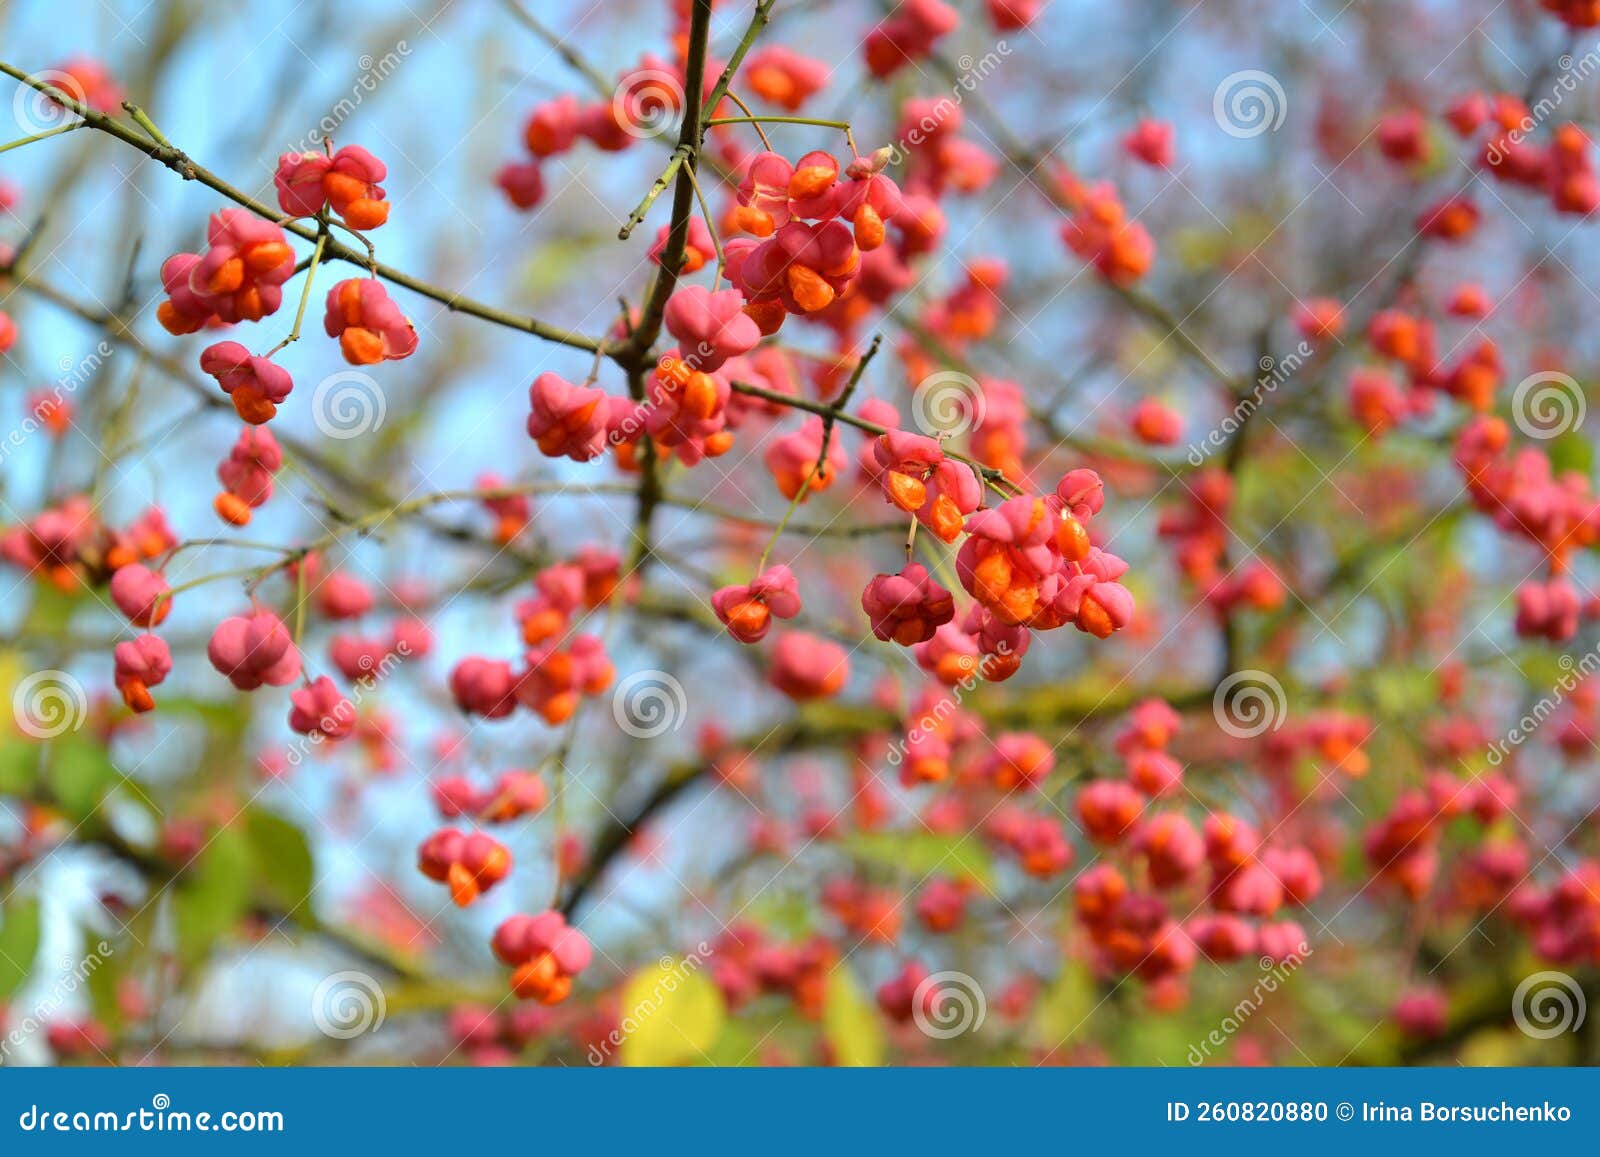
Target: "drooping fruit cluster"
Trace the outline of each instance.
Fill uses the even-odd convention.
[[[208,249],[202,254],[179,253],[163,264],[160,276],[169,297],[157,309],[157,318],[170,333],[183,336],[207,327],[246,321],[257,321],[276,312],[282,302],[282,285],[295,273],[294,253],[282,228],[241,208],[226,208],[211,216],[207,231]]]
[[[561,1002],[569,995],[574,980],[592,961],[592,949],[586,937],[576,929],[569,926],[561,912],[551,910],[535,915],[516,915],[509,918],[496,929],[492,942],[495,955],[513,969],[510,984],[514,996],[548,1005]]]
[[[584,550],[571,561],[550,566],[535,576],[536,594],[518,604],[516,612],[525,649],[522,669],[514,671],[511,662],[470,655],[460,660],[452,670],[449,682],[456,704],[462,711],[489,719],[509,717],[518,705],[527,707],[553,726],[570,719],[582,697],[599,695],[609,687],[615,672],[599,637],[575,630],[575,619],[609,601],[616,592],[620,563],[615,555],[599,550]]]
[[[511,853],[501,844],[483,832],[464,833],[454,828],[443,828],[430,835],[418,849],[418,868],[428,878],[448,885],[453,903],[465,908],[507,877],[513,867]]]

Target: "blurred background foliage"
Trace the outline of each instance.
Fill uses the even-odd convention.
[[[624,842],[580,922],[603,951],[581,997],[515,1047],[523,1061],[581,1063],[628,1010],[649,1007],[617,1050],[622,1063],[1183,1063],[1226,1062],[1522,1064],[1600,1060],[1593,1027],[1546,1042],[1511,1025],[1507,994],[1538,964],[1505,919],[1372,894],[1358,835],[1438,761],[1420,737],[1440,715],[1440,663],[1463,663],[1490,731],[1505,726],[1562,678],[1555,652],[1514,637],[1508,595],[1537,560],[1467,512],[1450,459],[1448,414],[1374,441],[1348,418],[1343,385],[1356,353],[1321,354],[1274,394],[1235,473],[1235,545],[1270,559],[1293,593],[1282,610],[1240,620],[1228,639],[1180,582],[1154,529],[1183,461],[1107,456],[1109,547],[1128,558],[1146,629],[1100,647],[1078,637],[1040,639],[1016,682],[975,691],[970,706],[998,729],[1032,728],[1061,747],[1046,794],[1066,812],[1079,782],[1117,771],[1109,740],[1121,712],[1149,694],[1184,707],[1195,810],[1263,805],[1254,754],[1215,741],[1209,697],[1220,662],[1279,671],[1293,712],[1335,707],[1374,718],[1370,775],[1319,796],[1340,869],[1305,924],[1314,951],[1264,996],[1257,964],[1197,968],[1180,1007],[1092,967],[1063,882],[1030,880],[976,837],[932,834],[887,774],[895,821],[817,843],[793,861],[749,848],[750,800],[702,775],[701,725],[761,739],[760,807],[791,822],[816,805],[849,815],[858,741],[887,725],[867,692],[881,679],[918,680],[904,653],[864,647],[847,704],[791,710],[706,625],[705,592],[747,571],[765,536],[683,508],[663,512],[660,566],[614,636],[619,671],[672,670],[688,690],[688,725],[646,744],[617,733],[602,700],[571,741],[529,719],[465,733],[443,690],[448,665],[465,653],[515,651],[507,604],[539,560],[628,540],[632,481],[606,464],[582,471],[537,458],[521,427],[536,373],[587,374],[588,356],[458,318],[432,301],[396,292],[424,338],[418,357],[383,369],[387,419],[370,437],[330,444],[302,408],[286,407],[280,429],[315,453],[290,452],[283,500],[262,511],[251,537],[302,543],[392,497],[468,487],[483,468],[572,490],[539,499],[527,553],[486,556],[472,510],[339,536],[336,563],[388,587],[419,583],[438,642],[435,654],[373,696],[393,746],[317,751],[284,776],[263,775],[261,756],[286,743],[281,698],[227,696],[201,657],[209,628],[244,604],[239,582],[216,582],[181,600],[164,633],[180,660],[156,716],[130,727],[105,697],[118,622],[100,603],[6,575],[0,609],[0,692],[42,667],[68,672],[93,693],[86,725],[42,744],[17,731],[0,737],[0,847],[23,831],[52,845],[39,863],[0,863],[0,1006],[104,1024],[125,1061],[463,1062],[451,1010],[505,999],[487,932],[510,911],[539,911],[560,894],[554,848],[571,831],[590,850]],[[1055,0],[965,106],[969,136],[993,153],[1043,149],[1084,175],[1114,177],[1161,249],[1146,290],[1248,385],[1258,361],[1293,349],[1284,321],[1298,296],[1351,294],[1391,274],[1428,172],[1397,179],[1362,157],[1334,167],[1310,142],[1322,117],[1358,138],[1395,92],[1438,106],[1460,87],[1522,88],[1564,40],[1533,3],[1223,0],[1107,5]],[[615,286],[637,297],[659,214],[627,244],[615,232],[667,156],[665,142],[613,156],[580,150],[547,169],[548,197],[535,216],[515,214],[491,183],[534,103],[591,84],[503,4],[366,0],[84,6],[0,3],[0,59],[37,71],[80,53],[102,61],[175,144],[249,192],[266,193],[276,156],[351,101],[336,136],[385,158],[394,216],[376,239],[382,260],[473,296],[594,335],[616,320]],[[19,421],[24,394],[110,339],[116,350],[76,392],[77,428],[61,443],[34,438],[0,466],[5,524],[71,493],[88,493],[113,524],[158,501],[187,536],[213,532],[211,471],[235,423],[177,383],[199,346],[163,335],[148,316],[162,256],[195,246],[218,197],[85,132],[5,154],[0,169],[26,196],[0,223],[0,242],[32,241],[29,284],[0,289],[26,337],[0,367],[0,406]],[[987,192],[951,203],[949,236],[885,331],[895,335],[982,253],[1012,269],[1000,334],[972,355],[986,373],[1023,382],[1035,414],[1041,480],[1126,441],[1120,419],[1133,397],[1161,397],[1206,431],[1232,408],[1173,338],[1103,289],[1062,249],[1039,171],[1006,165]],[[821,882],[843,873],[909,894],[933,873],[970,880],[1000,901],[956,935],[859,946],[828,978],[810,1015],[771,995],[737,1009],[681,955],[738,919],[786,943],[832,930]],[[1513,304],[1496,339],[1518,367],[1558,335],[1572,366],[1593,365],[1589,235],[1509,208],[1491,218],[1471,253],[1432,257],[1418,276],[1431,290],[1470,273]],[[558,803],[509,838],[520,868],[513,884],[464,915],[413,870],[416,842],[437,824],[427,784],[440,767],[549,767]],[[866,85],[857,47],[877,8],[854,0],[780,0],[771,37],[838,69],[816,112],[850,119],[864,149],[889,140],[900,101],[952,90],[937,68]],[[530,3],[602,79],[663,48],[668,17],[655,0]],[[914,954],[980,979],[989,1007],[983,1027],[944,1041],[880,1016],[873,991]],[[1534,838],[1563,863],[1592,841],[1593,768],[1540,738],[1519,754]],[[899,548],[820,538],[808,548],[807,611],[825,632],[860,638],[859,589]],[[1210,102],[1219,77],[1251,66],[1288,81],[1289,124],[1255,143],[1215,133]],[[316,1031],[318,984],[349,968],[380,981],[384,1023],[351,1041]],[[743,471],[673,475],[673,492],[773,521],[785,507],[755,457]],[[1451,1028],[1424,1048],[1402,1037],[1389,1016],[1398,990],[1418,974],[1447,985]],[[1184,162],[1171,179],[1129,167],[1115,141],[1147,110],[1174,121]],[[176,873],[158,839],[173,819],[201,824],[205,849]],[[186,552],[173,583],[261,562],[245,551]],[[951,61],[995,50],[977,4],[959,4],[968,20],[942,54]],[[285,351],[285,365],[308,384],[338,367],[321,336]],[[1550,446],[1557,465],[1592,474],[1592,436],[1575,432]],[[749,4],[717,5],[714,51],[738,39]],[[882,367],[862,387],[905,408],[911,385]],[[4,1061],[46,1061],[53,1051],[33,1032]],[[781,149],[836,145],[826,131],[793,128]],[[807,506],[817,525],[844,509],[832,493]],[[1308,793],[1322,776],[1308,765],[1289,774]],[[659,795],[638,831],[615,828]]]

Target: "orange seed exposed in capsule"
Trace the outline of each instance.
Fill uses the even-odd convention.
[[[789,196],[795,200],[807,200],[818,196],[827,191],[837,180],[837,168],[819,165],[811,165],[795,170],[792,175],[788,187]]]
[[[154,700],[147,687],[143,682],[136,680],[130,680],[123,684],[121,691],[124,702],[128,708],[136,713],[143,713],[151,711],[154,707]]]
[[[796,302],[807,313],[816,312],[827,307],[835,299],[835,291],[822,276],[810,268],[799,265],[790,265],[785,272],[786,281]]]
[[[1063,514],[1056,535],[1057,546],[1066,561],[1076,563],[1088,557],[1091,545],[1088,533],[1083,524],[1070,514]]]
[[[911,512],[920,509],[927,499],[926,485],[919,479],[897,471],[888,471],[885,476],[888,492],[894,504],[904,511]]]
[[[854,216],[854,235],[858,248],[864,251],[869,251],[875,249],[882,244],[885,238],[885,229],[883,220],[870,204],[863,202]]]
[[[257,391],[249,387],[239,385],[229,396],[239,417],[249,425],[262,425],[275,416],[277,409],[275,404]]]
[[[340,344],[347,361],[356,365],[371,365],[383,361],[383,340],[375,331],[357,326],[344,329],[340,336]]]
[[[244,526],[250,522],[252,516],[250,506],[235,494],[225,491],[215,497],[213,505],[216,512],[225,522],[235,526]]]
[[[738,206],[733,212],[733,223],[736,229],[757,237],[768,237],[774,232],[775,226],[772,217],[767,213],[752,206]]]
[[[778,332],[787,316],[787,312],[779,300],[746,303],[742,311],[756,321],[758,328],[763,336],[771,336]]]

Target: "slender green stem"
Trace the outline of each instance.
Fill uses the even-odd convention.
[[[825,441],[831,436],[834,422],[847,407],[868,366],[881,348],[882,334],[875,334],[866,351],[859,359],[838,399],[833,403],[828,414],[824,415]]]
[[[813,126],[848,131],[851,127],[850,122],[795,116],[750,115],[744,116],[714,118],[706,122],[706,127],[737,124],[781,124]]]
[[[684,146],[692,140],[687,133],[680,135],[680,142],[663,172],[619,232],[619,239],[626,240],[648,212],[650,207],[672,182],[674,176],[698,146],[698,131],[704,118],[709,116],[728,93],[733,78],[760,32],[769,23],[776,0],[760,0],[742,39],[731,56],[707,100],[697,109],[690,105],[695,114],[696,131],[692,147],[686,150]],[[697,77],[703,79],[703,51],[697,70]],[[694,84],[686,84],[685,92],[699,91]],[[694,44],[690,44],[690,61],[695,59]],[[686,114],[685,127],[692,119]],[[695,30],[691,24],[691,42]]]
[[[364,247],[368,256],[368,266],[373,271],[373,275],[377,276],[376,250],[371,240],[359,231],[339,220],[322,217],[317,219],[323,224],[341,229],[349,234]]]
[[[848,405],[868,365],[876,354],[881,344],[881,335],[875,335],[864,355],[860,359],[840,396],[823,415],[823,434],[819,456],[812,470],[801,483],[761,556],[756,569],[758,575],[762,572],[777,541],[783,535],[794,512],[806,499],[813,479],[824,477],[834,429],[834,423]]]
[[[950,590],[959,589],[961,585],[958,576],[952,572],[949,554],[940,548],[941,544],[937,538],[931,539],[925,536],[918,540],[922,546],[922,554],[928,561],[928,565],[936,577]],[[907,562],[911,561],[911,555],[908,551]]]
[[[767,151],[774,151],[771,142],[762,128],[754,112],[730,87],[727,92],[727,98],[743,111],[747,117],[750,117],[758,135]]]
[[[713,245],[717,260],[716,277],[713,288],[725,278],[726,260],[722,240],[706,197],[692,167],[686,170],[692,184]]]
[[[308,568],[306,564],[306,556],[302,555],[296,568],[296,595],[295,618],[293,638],[297,650],[302,644],[305,618],[306,596],[306,576]]]
[[[734,78],[758,36],[769,23],[776,0],[760,0],[739,43],[729,58],[710,95],[703,106],[703,116],[709,116],[727,94]]]
[[[231,578],[241,578],[245,577],[258,578],[262,573],[261,568],[247,567],[226,570],[207,575],[169,589],[161,598],[169,600],[180,593],[213,582]],[[283,564],[278,563],[267,568],[267,573]]]
[[[202,184],[265,220],[280,222],[283,215],[197,163],[178,148],[147,139],[141,132],[82,104],[42,80],[4,61],[0,61],[0,72],[48,96],[82,118],[84,125],[121,141],[182,176]],[[609,343],[551,325],[538,319],[501,310],[380,263],[347,246],[330,240],[327,246],[327,258],[369,268],[375,276],[440,303],[453,312],[459,312],[508,328],[531,334],[553,343],[591,351]],[[319,231],[291,221],[282,227],[307,241],[315,241]]]
[[[804,398],[771,390],[734,380],[729,384],[733,391],[781,405],[814,413],[826,418],[833,408]],[[944,452],[947,457],[968,464],[981,481],[1008,497],[1024,494],[1023,488],[1008,478],[1003,471],[985,464],[961,452],[946,448]],[[880,436],[889,431],[885,426],[848,414],[834,412],[834,420],[850,425],[867,433]]]
[[[121,106],[128,112],[130,116],[151,139],[163,147],[171,147],[170,143],[155,125],[146,112],[137,105],[129,101],[124,101]]]
[[[628,240],[637,226],[641,224],[656,200],[673,182],[674,178],[692,150],[680,145],[675,149],[666,166],[618,232],[619,240]]]
[[[609,99],[612,91],[612,83],[606,76],[587,62],[554,31],[534,16],[520,0],[506,0],[506,6],[513,16],[556,53],[575,71],[583,75],[598,96]]]
[[[318,235],[316,244],[306,271],[306,277],[292,328],[289,334],[265,356],[270,357],[299,339],[318,267],[323,257],[328,239],[325,227]]]
[[[25,137],[0,146],[0,153],[4,153],[41,140],[71,132],[86,126],[86,122],[76,121],[71,123]]]
[[[759,576],[766,568],[767,563],[776,544],[783,535],[792,517],[800,505],[806,500],[812,481],[824,467],[820,461],[802,482],[774,530],[761,555],[755,568],[755,575]],[[827,447],[825,439],[822,459],[826,459]]]
[[[294,553],[294,548],[256,540],[218,537],[186,539],[164,552],[162,566],[166,565],[181,552],[199,547],[222,546],[239,549],[263,550],[286,555]]]

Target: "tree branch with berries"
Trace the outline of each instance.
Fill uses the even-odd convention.
[[[115,43],[19,17],[5,39],[15,133],[0,133],[0,556],[8,584],[0,669],[14,712],[0,735],[0,1017],[29,1059],[73,1063],[1408,1063],[1593,1061],[1594,1033],[1528,1031],[1529,1019],[1585,1004],[1600,957],[1600,858],[1594,822],[1596,546],[1585,247],[1600,188],[1576,90],[1594,6],[1551,0],[1485,16],[1445,3],[1327,12],[1319,51],[1231,0],[1212,19],[1115,21],[1064,0],[912,0],[866,7],[787,0],[606,1],[587,14],[519,3],[361,21],[322,2],[272,17],[283,33],[234,60],[229,15],[162,1]],[[1518,46],[1513,78],[1457,49],[1474,28]],[[309,1030],[286,1045],[255,1026],[306,1021],[299,988],[315,988]],[[201,997],[224,980],[250,1007],[218,1013]],[[82,971],[80,997],[45,1008],[38,995]],[[66,974],[42,945],[83,944]]]

